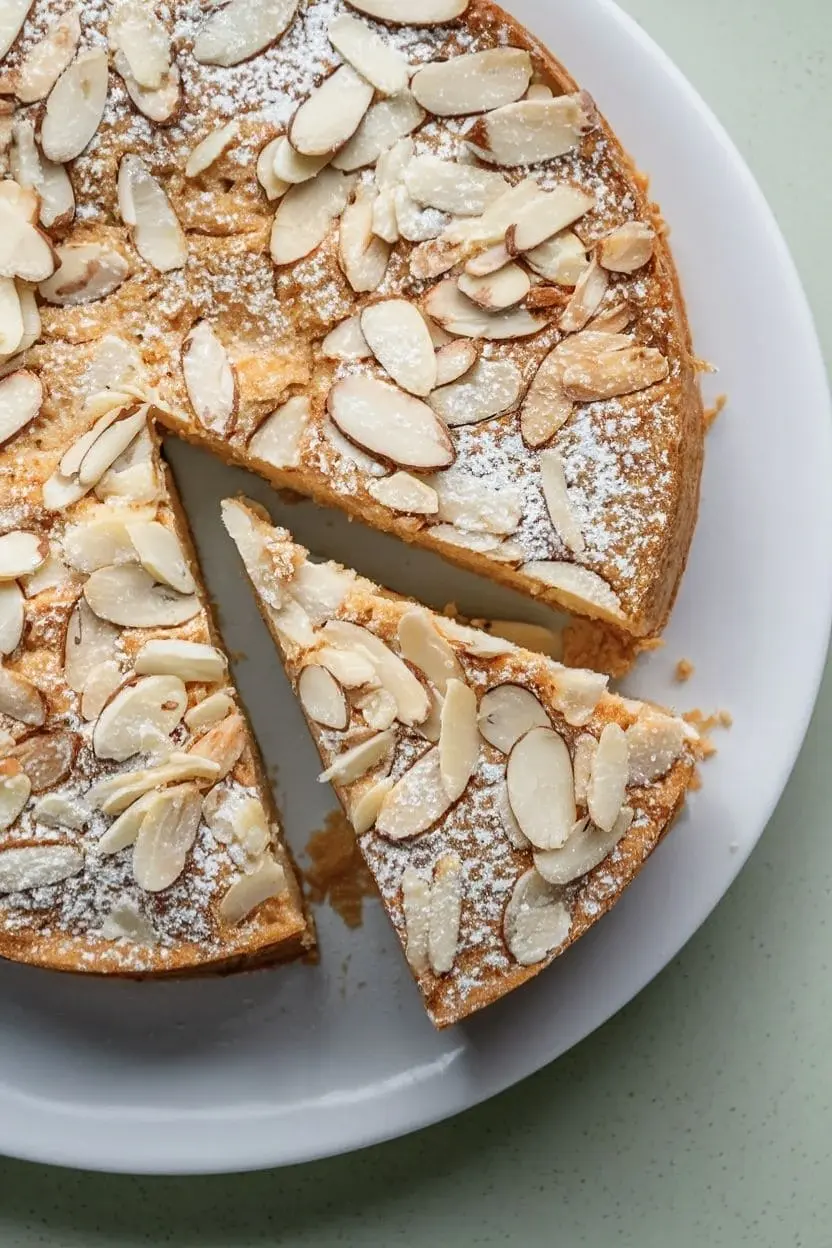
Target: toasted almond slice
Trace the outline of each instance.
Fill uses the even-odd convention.
[[[428,694],[430,705],[428,716],[423,722],[416,726],[418,734],[433,744],[438,744],[441,731],[441,714],[443,699],[434,687],[430,686],[428,690]]]
[[[119,508],[100,507],[64,531],[63,552],[68,565],[75,570],[86,573],[107,565],[136,561],[137,556],[127,529],[128,522],[152,518],[156,509],[145,508],[137,509],[136,513]]]
[[[592,765],[590,779],[587,791],[587,804],[590,817],[593,823],[604,832],[611,832],[618,818],[624,799],[629,775],[628,740],[624,731],[617,723],[608,723],[603,729]]]
[[[508,759],[506,778],[511,806],[518,824],[533,846],[538,849],[556,849],[565,843],[576,821],[576,813],[572,767],[569,751],[562,737],[549,726],[532,728],[514,744]]]
[[[141,564],[157,581],[170,586],[181,594],[192,594],[196,588],[185,554],[175,533],[158,521],[140,521],[127,525],[127,530]]]
[[[518,878],[505,912],[503,928],[505,942],[509,952],[518,964],[525,966],[535,965],[550,956],[568,940],[571,927],[571,919],[568,907],[561,898],[560,892],[546,882],[533,867]]]
[[[5,757],[15,761],[29,780],[32,792],[37,794],[58,785],[70,774],[77,747],[77,739],[73,733],[61,731],[34,735],[28,738],[7,752]]]
[[[372,102],[374,93],[373,86],[350,66],[345,64],[336,69],[308,98],[295,113],[288,131],[289,140],[299,154],[309,156],[321,156],[333,154],[346,144],[358,128]]]
[[[43,538],[33,533],[18,530],[9,532],[0,536],[0,582],[13,580],[32,573],[43,563],[49,552],[48,542]]]
[[[274,169],[274,159],[279,149],[284,142],[284,136],[280,136],[265,144],[259,153],[256,165],[256,173],[257,179],[270,201],[278,200],[287,192],[290,184],[279,178]]]
[[[182,351],[182,368],[189,399],[199,421],[206,428],[216,434],[225,434],[237,407],[238,398],[236,376],[225,347],[208,321],[199,320],[184,340]]]
[[[414,608],[405,612],[398,624],[398,640],[402,656],[425,674],[428,679],[441,695],[445,695],[449,680],[453,680],[460,684],[465,685],[465,675],[452,647],[433,625],[430,615],[424,609]]]
[[[421,281],[433,280],[454,268],[464,256],[464,248],[460,246],[449,247],[436,238],[421,243],[411,251],[409,263],[412,276]]]
[[[216,780],[219,769],[216,763],[206,758],[174,751],[170,754],[167,762],[144,769],[117,773],[98,782],[89,789],[86,796],[91,808],[100,809],[105,815],[116,815],[127,809],[131,804],[153,789],[160,789],[170,784],[188,780],[208,781],[212,783]]]
[[[511,257],[503,241],[491,246],[467,260],[465,264],[465,273],[477,277],[485,277],[498,272],[511,262]]]
[[[530,843],[518,824],[511,807],[508,795],[507,783],[503,780],[497,784],[497,794],[495,802],[502,826],[512,847],[519,850],[524,850],[529,848]]]
[[[501,537],[488,533],[467,531],[450,524],[441,523],[430,527],[429,536],[436,541],[458,547],[481,554],[488,554],[493,556],[501,544]]]
[[[400,722],[410,726],[423,722],[428,715],[430,707],[428,697],[423,687],[406,665],[382,640],[365,628],[346,621],[330,620],[323,628],[323,637],[337,647],[367,652],[382,685],[396,700]]]
[[[385,187],[380,189],[378,194],[372,202],[372,231],[374,235],[391,244],[398,242],[401,237],[397,220],[395,187]]]
[[[107,703],[122,683],[123,675],[119,662],[112,660],[108,660],[93,667],[84,685],[81,701],[81,716],[87,721],[97,720]]]
[[[509,754],[519,739],[534,728],[551,726],[548,716],[538,698],[529,690],[521,686],[507,683],[496,686],[487,692],[481,699],[479,713],[479,731],[486,741],[504,754]]]
[[[428,939],[428,957],[431,969],[436,976],[448,973],[454,965],[459,941],[463,887],[462,862],[456,854],[447,854],[440,858],[436,864],[430,898],[430,909]]]
[[[350,361],[371,358],[372,354],[361,329],[360,317],[353,316],[339,323],[322,341],[321,348],[323,358]]]
[[[364,23],[348,14],[342,14],[330,21],[327,32],[331,43],[346,61],[382,95],[391,96],[405,90],[409,80],[408,64],[402,55]]]
[[[145,643],[137,653],[134,664],[137,675],[174,675],[186,682],[196,681],[210,683],[225,680],[227,668],[224,656],[214,646],[178,639],[154,639]]]
[[[412,394],[425,397],[434,389],[436,381],[436,356],[427,326],[421,314],[413,304],[401,299],[387,299],[372,305],[361,314],[361,328],[365,339],[378,361],[398,385]]]
[[[147,89],[158,89],[170,68],[171,60],[170,40],[164,26],[150,7],[139,0],[120,0],[109,22],[108,35],[111,48],[122,52],[129,64],[130,72],[140,86]]]
[[[252,915],[261,906],[266,902],[285,893],[288,887],[285,869],[270,855],[266,855],[253,873],[240,875],[229,888],[222,900],[219,909],[221,918],[230,925],[237,926]]]
[[[144,428],[96,484],[95,493],[103,503],[113,500],[134,505],[157,503],[162,496],[160,476],[155,458],[155,449],[148,430]]]
[[[421,0],[417,11],[404,0],[347,0],[351,7],[372,18],[393,25],[431,26],[451,21],[462,15],[467,9],[469,0]]]
[[[156,795],[156,800],[150,804],[138,830],[133,853],[133,875],[139,886],[149,892],[160,892],[172,885],[183,872],[188,854],[196,838],[201,816],[201,794],[194,784],[183,784]]]
[[[84,588],[84,595],[88,604],[99,618],[123,627],[140,628],[156,628],[175,627],[194,617],[200,609],[199,599],[193,595],[180,595],[168,586],[155,583],[154,578],[143,568],[133,565],[98,569],[92,573]]]
[[[470,249],[504,244],[506,232],[524,205],[543,195],[543,190],[534,178],[528,177],[509,189],[487,208],[481,217],[473,219],[459,219],[452,221],[443,234],[443,241],[450,246],[460,244]]]
[[[39,286],[39,293],[47,302],[63,306],[92,302],[106,297],[118,288],[128,276],[129,267],[123,256],[113,248],[97,243],[67,244],[57,248],[58,266],[53,275]]]
[[[436,515],[439,505],[438,496],[433,488],[407,472],[399,471],[388,477],[368,483],[367,490],[374,500],[394,511],[414,515]]]
[[[133,241],[141,257],[154,268],[161,272],[167,272],[183,267],[187,260],[188,250],[184,233],[167,196],[159,183],[149,172],[141,158],[128,153],[121,160],[118,179],[118,200],[120,213],[124,222],[132,227]]]
[[[585,95],[581,93],[574,95],[563,95],[551,100],[534,100],[508,104],[479,118],[467,135],[469,144],[477,155],[488,162],[504,166],[532,165],[553,159],[577,147],[584,134],[596,124],[594,111]]]
[[[22,584],[26,598],[29,599],[51,590],[62,590],[73,586],[76,582],[74,575],[68,567],[58,555],[52,552],[51,548],[41,566],[33,573],[22,578]]]
[[[9,356],[18,351],[24,335],[24,325],[22,305],[14,279],[9,277],[0,277],[0,355]]]
[[[630,274],[645,266],[652,258],[654,252],[656,236],[654,230],[644,222],[633,221],[622,224],[601,239],[599,249],[599,262],[606,270]]]
[[[598,310],[607,292],[609,281],[607,271],[599,266],[596,256],[594,257],[582,274],[576,285],[572,296],[560,320],[560,328],[566,333],[574,333],[583,329]]]
[[[158,944],[160,939],[150,919],[142,913],[137,904],[131,901],[124,901],[115,904],[103,920],[100,928],[96,935],[107,941],[124,941],[129,944],[141,946],[153,946]]]
[[[0,200],[0,276],[17,277],[30,282],[40,282],[51,276],[55,267],[54,253],[48,238],[37,228],[27,222],[7,200]],[[3,186],[11,183],[4,181]]]
[[[46,712],[44,700],[36,686],[24,676],[0,665],[0,714],[6,715],[15,720],[33,727],[39,727],[43,724]]]
[[[404,181],[410,195],[419,205],[462,216],[479,216],[507,190],[507,183],[501,174],[475,166],[441,159],[430,153],[415,156],[405,168]]]
[[[441,389],[457,381],[471,371],[479,358],[479,349],[476,343],[470,340],[456,340],[445,344],[436,351],[436,363],[437,369],[436,384]],[[441,406],[434,406],[440,415],[444,415]],[[432,395],[430,401],[434,407]],[[447,423],[452,423],[445,418]]]
[[[525,298],[531,288],[531,284],[528,274],[519,266],[511,263],[489,276],[477,277],[464,272],[458,279],[459,289],[476,304],[487,311],[498,311],[515,306]]]
[[[427,970],[429,965],[428,952],[431,912],[431,883],[416,871],[413,866],[408,866],[402,874],[402,908],[405,927],[405,951],[408,963],[416,975],[420,975]]]
[[[298,696],[305,712],[312,721],[325,727],[337,731],[343,731],[349,724],[349,710],[344,691],[329,671],[322,666],[312,665],[304,668],[298,680]]]
[[[5,0],[0,13],[0,58],[5,57],[20,32],[32,6],[33,0]]]
[[[485,478],[469,475],[460,470],[452,469],[436,476],[432,483],[439,497],[439,519],[448,522],[465,531],[476,533],[488,533],[502,536],[514,533],[520,525],[523,511],[523,495],[518,486],[493,487]]]
[[[325,646],[315,651],[314,662],[323,667],[343,686],[348,689],[377,689],[380,683],[377,676],[375,666],[367,649],[356,644],[353,649],[338,649],[333,646]]]
[[[69,616],[64,646],[64,676],[69,688],[79,693],[83,691],[92,671],[101,664],[112,661],[115,655],[119,637],[118,630],[95,615],[82,596]]]
[[[96,436],[84,453],[77,470],[77,476],[81,488],[87,489],[96,484],[110,467],[126,449],[137,435],[146,428],[148,410],[147,406],[124,408],[123,413],[117,413],[118,418],[112,422]]]
[[[539,82],[533,81],[526,94],[525,98],[532,100],[545,100],[552,99],[554,94],[551,88],[543,82]]]
[[[390,245],[373,233],[373,213],[374,193],[360,185],[353,202],[349,204],[342,215],[339,228],[339,261],[346,277],[353,290],[360,293],[376,290],[384,279],[390,256]]]
[[[239,131],[237,120],[232,120],[224,125],[213,129],[199,142],[193,147],[188,156],[184,170],[186,177],[193,178],[198,176],[213,165],[235,140]]]
[[[193,732],[212,726],[222,720],[234,710],[234,703],[231,697],[222,691],[217,691],[188,710],[183,718],[187,727]]]
[[[163,125],[172,121],[177,117],[182,105],[181,75],[177,64],[172,64],[158,89],[146,89],[139,84],[130,71],[129,62],[120,49],[114,54],[114,67],[122,78],[128,94],[133,103],[141,113],[156,124]]]
[[[256,432],[249,443],[248,450],[252,456],[278,468],[298,468],[301,458],[301,444],[312,417],[310,401],[307,396],[294,396],[271,414]]]
[[[436,625],[443,635],[460,644],[466,653],[476,657],[492,658],[510,654],[516,650],[516,645],[480,630],[461,625],[454,620],[437,616],[435,620]]]
[[[573,768],[576,803],[580,806],[586,805],[587,793],[593,765],[598,745],[596,738],[589,734],[584,733],[575,742],[573,761]]]
[[[4,831],[14,823],[28,802],[31,792],[31,784],[27,775],[22,770],[12,774],[0,774],[0,831]],[[3,859],[0,855],[0,872],[2,868]]]
[[[488,634],[496,638],[502,638],[520,647],[540,653],[557,660],[561,659],[563,648],[562,633],[549,627],[524,621],[500,619],[489,619],[487,623]]]
[[[545,280],[566,286],[575,286],[578,282],[589,264],[584,243],[573,231],[564,230],[524,253],[524,259],[533,272]]]
[[[445,61],[435,61],[418,69],[412,80],[411,89],[421,105],[435,116],[454,116],[488,112],[520,100],[526,91],[532,76],[532,61],[527,51],[511,47],[497,47],[486,51],[457,56]]]
[[[475,692],[463,682],[453,677],[447,681],[445,696],[441,714],[441,725],[439,745],[441,779],[447,795],[451,801],[456,801],[463,794],[476,767],[479,753],[479,738],[477,722],[477,701]]]
[[[594,197],[572,185],[561,185],[541,195],[526,205],[518,212],[516,221],[508,228],[506,235],[507,248],[513,256],[532,250],[571,225],[595,206]]]
[[[188,748],[188,756],[205,759],[216,764],[217,770],[215,778],[220,781],[229,775],[241,757],[246,745],[246,733],[244,720],[239,713],[233,713],[212,726]]]
[[[27,370],[18,370],[0,379],[0,445],[6,442],[27,425],[38,415],[43,401],[43,389],[39,378],[33,373]]]
[[[14,893],[53,885],[78,874],[83,869],[84,859],[82,852],[74,846],[56,843],[7,847],[0,850],[0,893]]]
[[[270,248],[272,258],[277,265],[291,264],[312,252],[325,240],[333,222],[343,211],[347,198],[347,184],[342,174],[332,168],[325,168],[315,178],[291,188],[282,200],[276,212],[271,235]]]
[[[376,832],[388,840],[397,841],[408,839],[427,831],[445,814],[452,804],[442,784],[439,747],[434,747],[427,751],[401,778],[393,787],[382,804],[376,823]]]
[[[272,158],[274,175],[279,182],[291,185],[303,183],[315,176],[329,163],[330,157],[328,153],[321,156],[307,156],[299,154],[291,144],[286,136],[276,139]]]
[[[393,193],[397,228],[400,236],[408,241],[418,243],[436,239],[442,232],[447,219],[445,215],[432,208],[424,209],[412,197],[404,184],[396,186]]]
[[[582,356],[567,364],[563,373],[563,387],[567,395],[575,401],[584,402],[607,399],[639,391],[665,380],[669,375],[668,360],[655,348],[634,345],[621,350],[604,351],[598,354]]]
[[[375,163],[386,152],[395,147],[397,141],[412,133],[422,122],[427,115],[408,90],[382,100],[369,108],[354,135],[333,159],[333,166],[345,172],[351,172]]]
[[[355,706],[361,713],[367,726],[376,731],[383,731],[392,726],[397,716],[397,704],[392,695],[382,688],[377,688],[362,694],[355,701]]]
[[[193,56],[199,63],[229,67],[238,64],[251,58],[279,39],[290,25],[298,9],[299,0],[231,0],[227,4],[211,10],[194,43]]]
[[[65,794],[54,793],[41,797],[34,803],[32,813],[36,822],[45,826],[81,830],[89,820],[90,812],[81,799]]]
[[[548,443],[569,418],[573,409],[573,402],[566,394],[563,387],[563,375],[565,360],[560,349],[556,346],[542,361],[528,390],[521,408],[520,421],[522,436],[527,445],[535,449]]]
[[[540,459],[541,482],[548,513],[557,533],[569,550],[579,557],[585,551],[585,542],[571,502],[565,476],[563,460],[556,450],[542,451]]]
[[[141,678],[118,693],[105,708],[97,721],[93,735],[93,747],[97,758],[124,761],[143,750],[147,734],[155,731],[168,737],[180,722],[187,707],[187,693],[183,681],[175,676],[148,676]]]
[[[59,77],[48,96],[40,133],[41,145],[45,156],[54,163],[62,164],[77,157],[87,146],[95,134],[103,116],[108,89],[108,59],[106,51],[99,47],[81,52]]]
[[[17,648],[22,637],[24,622],[24,596],[15,580],[4,584],[0,584],[0,655],[9,655]]]
[[[0,201],[5,209],[11,210],[19,220],[32,225],[37,221],[39,206],[33,180],[17,181],[13,179],[6,179],[0,182]],[[36,170],[27,168],[26,172],[37,177]],[[27,132],[32,132],[31,125],[27,125]],[[13,132],[17,135],[17,120]],[[21,128],[28,123],[20,121]]]
[[[629,783],[639,785],[649,784],[667,773],[681,753],[685,739],[685,726],[682,720],[652,712],[649,708],[642,711],[638,720],[626,730],[629,758]]]
[[[47,229],[69,226],[75,214],[75,198],[72,183],[65,167],[44,159],[40,162],[42,175],[39,190],[41,201],[39,219],[42,226]]]
[[[21,306],[24,330],[23,337],[18,346],[18,352],[26,351],[38,341],[41,335],[41,318],[33,287],[18,281],[17,288]],[[0,441],[2,441],[2,434],[0,430]]]
[[[496,313],[489,313],[478,307],[462,293],[455,280],[447,280],[434,287],[425,298],[424,307],[425,313],[449,332],[457,336],[493,340],[502,340],[528,337],[539,332],[547,325],[547,317],[532,316],[526,309],[518,308]]]
[[[419,471],[429,471],[447,467],[454,461],[455,451],[445,426],[427,405],[393,386],[367,376],[352,375],[337,382],[330,392],[328,400],[329,415],[342,433],[361,448],[397,465]]]
[[[621,621],[625,616],[619,597],[602,577],[588,569],[575,564],[558,561],[533,561],[523,565],[521,571],[533,580],[558,590],[564,603],[570,610]]]
[[[346,786],[359,779],[384,759],[394,749],[396,737],[395,731],[389,730],[374,736],[337,756],[334,761],[318,778],[320,783],[331,782],[336,785]]]
[[[580,821],[562,849],[539,852],[534,855],[535,868],[545,880],[554,885],[564,886],[571,883],[592,871],[610,854],[629,829],[634,813],[630,807],[622,807],[612,831],[606,832],[598,828],[586,818]]]

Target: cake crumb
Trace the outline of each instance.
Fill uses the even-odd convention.
[[[733,723],[733,717],[725,710],[718,710],[707,717],[700,708],[695,708],[683,714],[682,718],[696,728],[700,736],[701,755],[703,759],[708,759],[718,752],[709,734],[716,728],[729,729]]]
[[[706,432],[708,432],[727,404],[728,399],[726,394],[720,394],[716,399],[713,405],[709,407],[705,407],[703,411],[705,427]]]
[[[685,683],[692,677],[695,671],[694,665],[688,658],[682,658],[677,663],[674,670],[674,678],[679,683]]]
[[[338,809],[327,815],[323,828],[312,835],[306,847],[311,863],[303,872],[310,900],[315,904],[329,904],[339,915],[349,928],[359,928],[363,920],[363,898],[378,895],[375,886],[358,848],[353,830],[342,810]]]

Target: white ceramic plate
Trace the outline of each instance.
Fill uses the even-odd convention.
[[[664,700],[728,708],[736,719],[688,812],[613,914],[537,981],[467,1025],[438,1035],[427,1022],[384,915],[372,904],[363,928],[351,934],[330,911],[321,913],[321,967],[292,967],[210,982],[142,984],[85,981],[8,965],[0,966],[0,1152],[94,1169],[160,1172],[221,1171],[296,1162],[365,1145],[449,1116],[491,1095],[560,1055],[619,1009],[671,959],[718,902],[763,830],[792,768],[814,701],[829,629],[832,449],[824,372],[804,297],[774,220],[740,158],[705,106],[658,49],[608,0],[513,0],[511,6],[592,92],[644,169],[669,220],[700,355],[720,363],[717,389],[730,394],[730,410],[709,437],[702,512],[691,562],[664,649],[638,670],[634,690]],[[316,781],[317,760],[218,522],[218,499],[241,487],[276,505],[268,489],[186,447],[171,448],[231,651],[247,652],[237,674],[276,781],[290,836],[300,850],[334,800]],[[534,619],[535,607],[333,515],[305,506],[275,506],[303,542],[438,605],[452,598],[471,614],[520,612]],[[696,677],[682,692],[670,680],[673,662],[683,655],[696,661]],[[800,617],[800,645],[795,645],[794,608]]]

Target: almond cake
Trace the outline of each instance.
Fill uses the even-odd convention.
[[[435,1026],[454,1024],[531,978],[569,947],[616,902],[670,827],[684,800],[698,755],[698,733],[684,721],[652,706],[608,694],[606,676],[571,668],[394,596],[335,563],[313,563],[285,529],[275,528],[255,505],[228,499],[222,516],[240,554],[324,763],[321,781],[331,781],[355,832]]]
[[[313,941],[290,863],[208,613],[186,530],[156,440],[169,430],[265,477],[565,610],[609,623],[635,641],[657,634],[667,619],[685,563],[698,503],[703,421],[685,314],[662,222],[641,178],[592,101],[538,42],[488,0],[182,0],[159,5],[134,0],[6,0],[0,8],[0,799],[0,955],[66,968],[144,974],[292,957]],[[662,826],[635,803],[631,840],[653,844],[682,795],[688,744],[659,786]],[[442,1022],[480,1001],[453,973],[432,1010]],[[499,974],[500,992],[532,971]],[[611,703],[613,719],[636,714]]]

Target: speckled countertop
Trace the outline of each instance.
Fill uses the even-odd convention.
[[[173,1245],[177,1248],[240,1248],[263,1244],[378,1246],[544,1245],[637,1248],[828,1248],[832,1241],[832,1131],[832,944],[829,933],[832,850],[828,814],[832,795],[827,742],[832,738],[832,680],[828,676],[804,751],[776,817],[735,887],[678,960],[626,1010],[564,1059],[512,1091],[450,1123],[351,1157],[261,1175],[187,1180],[150,1180],[84,1175],[0,1161],[0,1243],[5,1248]],[[827,258],[832,205],[828,129],[832,108],[832,4],[825,0],[625,0],[624,5],[665,47],[725,122],[762,184],[792,245],[832,361],[832,285]]]

